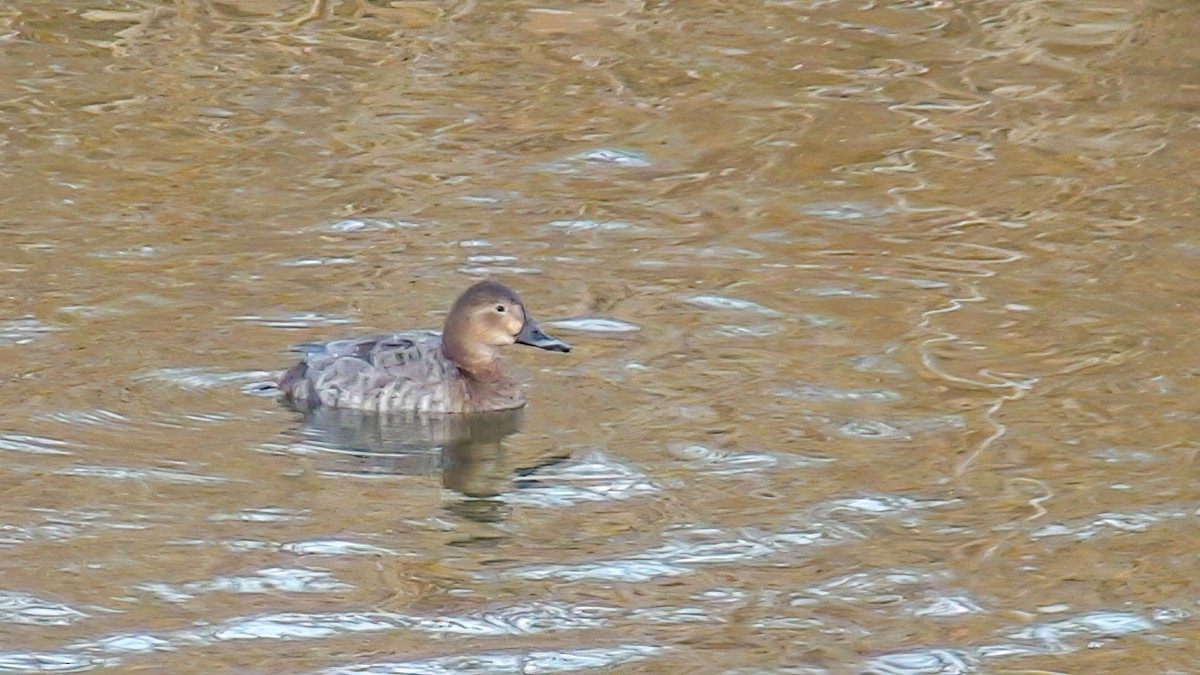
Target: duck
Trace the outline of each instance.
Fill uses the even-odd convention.
[[[467,414],[523,408],[527,402],[523,383],[506,372],[500,349],[517,343],[553,352],[571,352],[570,344],[545,334],[516,291],[491,278],[471,285],[455,300],[440,330],[411,330],[385,335],[371,335],[320,343],[302,343],[291,348],[303,354],[301,360],[283,373],[275,383],[284,400],[300,410],[310,411],[319,407],[343,408],[391,413]]]

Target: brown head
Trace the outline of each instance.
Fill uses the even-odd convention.
[[[528,345],[551,351],[569,352],[571,348],[567,343],[546,335],[526,309],[519,295],[512,289],[496,281],[486,280],[473,285],[460,295],[452,307],[443,327],[443,346],[446,356],[452,360],[467,374],[478,379],[486,379],[495,375],[499,348],[516,343]]]

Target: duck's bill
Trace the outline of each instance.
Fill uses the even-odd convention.
[[[567,343],[544,333],[533,318],[527,318],[525,325],[515,339],[516,343],[532,346],[549,351],[570,352],[572,347]]]

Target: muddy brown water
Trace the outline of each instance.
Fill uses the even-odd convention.
[[[1197,228],[1200,17],[1184,0],[1121,1],[425,2],[15,1],[0,8],[0,664],[3,672],[500,673],[510,672],[731,673],[1197,672],[1197,641],[1200,237]],[[289,361],[288,344],[373,330],[436,326],[457,291],[488,274],[519,288],[542,323],[578,347],[571,355],[512,350],[536,386],[524,414],[449,421],[296,414],[253,389]]]

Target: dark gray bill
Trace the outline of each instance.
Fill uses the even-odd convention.
[[[532,346],[545,350],[561,352],[571,352],[571,346],[565,342],[552,337],[544,333],[533,318],[527,316],[526,321],[522,329],[515,339],[516,343]]]

